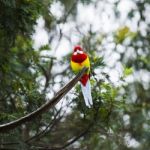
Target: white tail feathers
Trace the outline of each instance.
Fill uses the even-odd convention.
[[[86,106],[90,108],[92,107],[93,103],[91,93],[91,87],[89,79],[86,84],[86,86],[85,86],[81,84],[81,87],[83,95],[85,102]]]

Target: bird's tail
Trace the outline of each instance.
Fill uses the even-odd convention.
[[[90,108],[92,107],[93,103],[91,93],[91,87],[89,79],[88,80],[86,84],[87,85],[83,85],[81,82],[81,87],[83,95],[85,102],[86,106]]]

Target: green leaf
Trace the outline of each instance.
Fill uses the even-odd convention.
[[[128,67],[130,68],[125,67],[123,72],[124,76],[125,77],[126,77],[132,74],[133,72],[133,68],[132,67]]]
[[[50,48],[48,44],[44,45],[43,45],[38,49],[41,51],[46,50],[50,50]]]
[[[103,58],[101,57],[95,56],[91,59],[91,63],[92,67],[91,67],[93,70],[100,66],[104,66],[105,65],[103,61]]]
[[[125,26],[123,27],[118,29],[118,30],[115,36],[115,41],[118,45],[120,42],[120,44],[124,42],[124,41],[128,36],[131,40],[134,39],[137,35],[137,33],[136,32],[132,32],[129,27]]]

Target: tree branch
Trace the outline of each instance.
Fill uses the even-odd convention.
[[[38,115],[43,113],[47,111],[51,108],[55,106],[61,99],[61,98],[69,92],[75,85],[80,79],[87,70],[87,68],[83,68],[74,78],[75,79],[73,79],[65,86],[59,91],[56,94],[53,98],[44,104],[36,110],[30,113],[29,114],[18,119],[9,123],[8,123],[1,125],[0,126],[0,132],[8,132],[8,131],[13,129],[22,124],[23,124],[28,121],[31,121],[37,117]]]
[[[56,114],[54,117],[54,118],[46,127],[46,128],[34,136],[26,140],[25,143],[30,143],[30,141],[36,140],[42,136],[46,133],[50,131],[62,118],[64,116],[61,116],[57,118],[57,117],[60,113],[61,112],[61,108]]]
[[[49,145],[45,146],[44,144],[44,147],[42,143],[42,145],[37,145],[34,147],[39,149],[37,150],[63,150],[70,146],[77,141],[82,137],[89,133],[90,129],[96,124],[98,115],[98,110],[100,109],[95,109],[95,111],[93,115],[94,115],[92,121],[88,124],[86,128],[84,128],[84,130],[80,132],[80,134],[75,136],[70,140],[63,145],[64,146],[56,147],[50,147]]]

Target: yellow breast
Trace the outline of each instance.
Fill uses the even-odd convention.
[[[88,56],[82,63],[78,63],[74,62],[71,60],[71,66],[72,70],[76,73],[80,71],[83,67],[88,67],[89,68],[88,72],[89,74],[90,68],[90,62]]]

